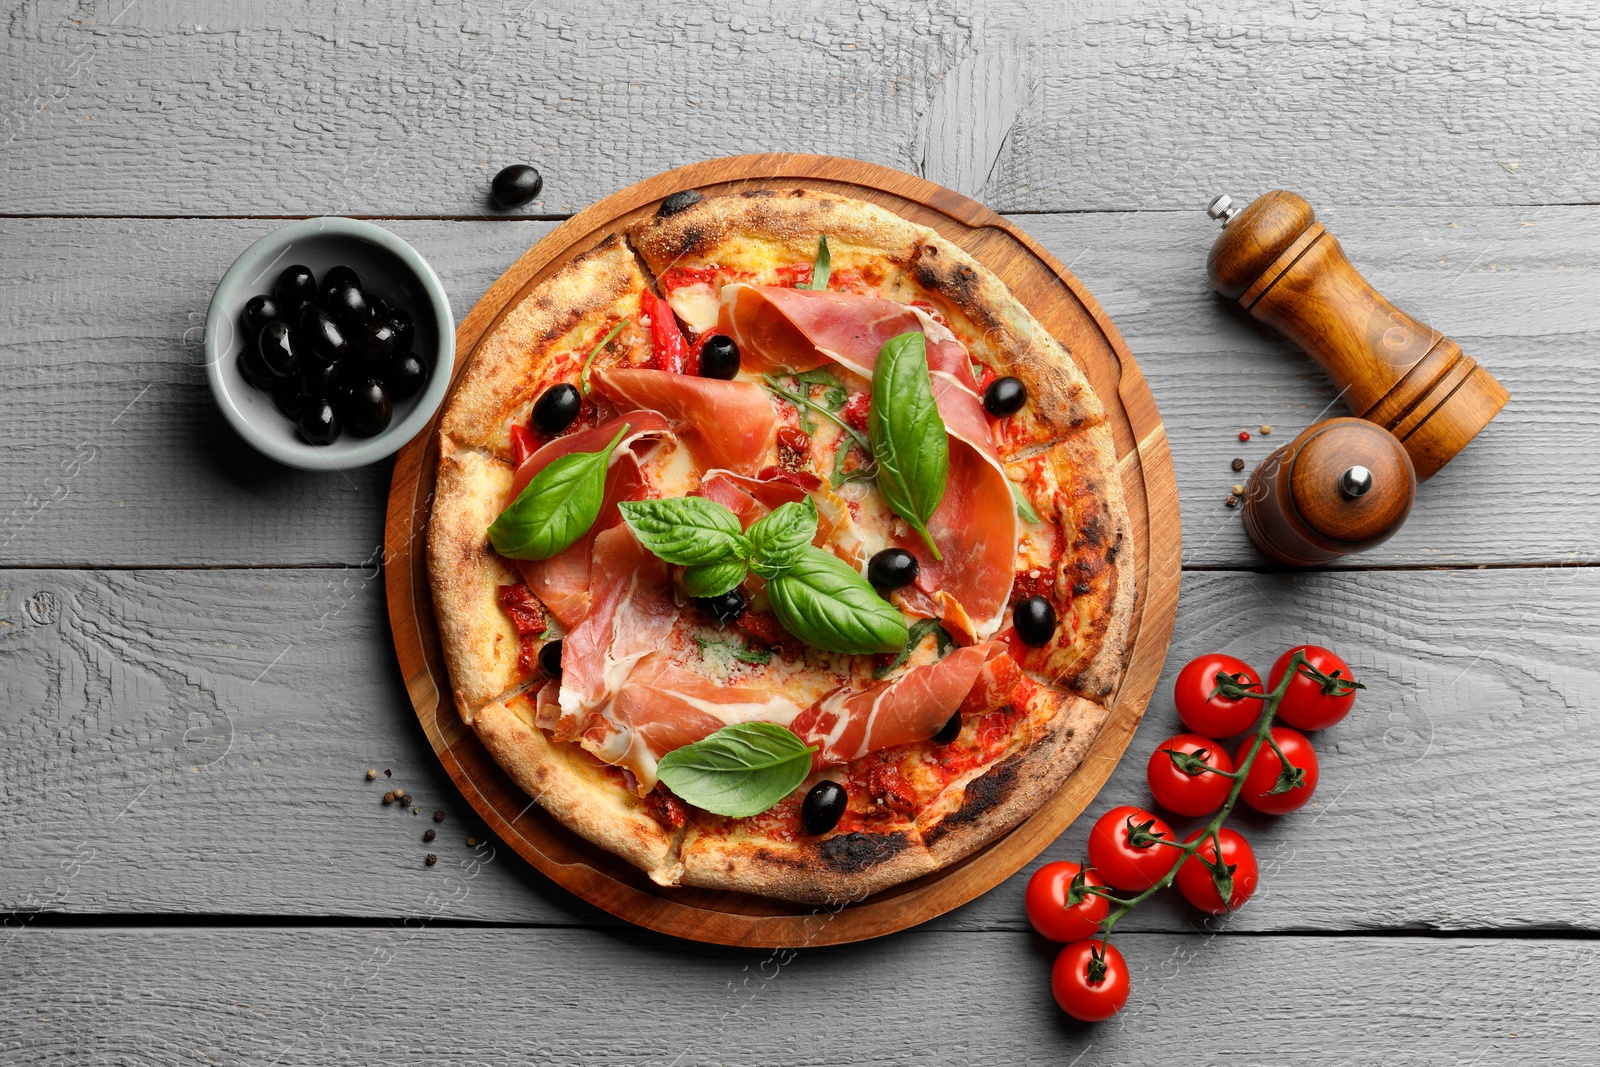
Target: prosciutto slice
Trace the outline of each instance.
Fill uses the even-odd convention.
[[[767,453],[774,445],[778,417],[766,390],[755,382],[718,380],[648,369],[603,368],[594,372],[590,380],[601,393],[619,405],[659,412],[679,434],[701,468],[722,467],[740,474],[753,475],[762,467]]]

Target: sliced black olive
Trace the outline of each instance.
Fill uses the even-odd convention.
[[[847,808],[848,794],[845,788],[837,782],[826,779],[817,783],[807,794],[802,804],[801,816],[805,830],[814,835],[825,834],[836,827]]]
[[[241,317],[246,337],[255,336],[267,322],[281,317],[279,305],[271,296],[258,295],[251,298],[246,304]]]
[[[288,325],[278,320],[273,320],[264,325],[257,337],[257,347],[260,357],[260,365],[275,380],[287,379],[295,374],[299,366],[299,355],[293,334]]]
[[[538,661],[540,668],[550,679],[560,680],[562,673],[561,661],[562,653],[562,641],[558,639],[545,643],[538,652]]]
[[[427,379],[428,372],[426,366],[416,354],[407,351],[390,358],[384,369],[384,380],[388,386],[393,400],[399,401],[407,399],[420,391]]]
[[[349,397],[344,403],[344,409],[353,431],[364,436],[372,436],[380,433],[388,427],[392,418],[392,402],[388,391],[382,382],[375,379],[368,379],[355,385]]]
[[[279,306],[280,313],[288,313],[302,304],[317,299],[317,286],[315,277],[307,266],[296,264],[286,268],[280,274],[274,286],[273,295]]]
[[[695,604],[718,622],[725,625],[733,623],[744,614],[747,604],[747,599],[742,587],[736,587],[727,593],[714,597],[694,598]]]
[[[1055,610],[1048,599],[1042,596],[1033,596],[1017,602],[1013,609],[1013,623],[1022,642],[1030,647],[1042,647],[1049,643],[1055,632],[1057,621]]]
[[[956,711],[932,739],[939,744],[951,744],[960,734],[962,723],[960,712]]]
[[[302,436],[312,445],[327,445],[333,443],[340,435],[342,427],[338,415],[331,402],[325,400],[309,402],[298,418],[297,425]]]
[[[1013,415],[1022,408],[1027,399],[1027,390],[1025,385],[1020,379],[1010,376],[995,378],[984,391],[984,406],[990,415],[999,418]]]
[[[879,590],[890,590],[903,587],[915,581],[919,572],[919,563],[912,553],[902,548],[888,548],[875,553],[869,560],[867,572],[869,583]]]
[[[530,165],[515,164],[504,168],[496,174],[491,183],[491,198],[495,206],[504,209],[520,206],[536,198],[542,190],[543,181],[540,172]]]
[[[344,265],[339,265],[331,268],[325,273],[321,281],[321,286],[324,290],[337,286],[349,285],[359,289],[361,284],[359,276],[352,268]]]
[[[412,317],[402,309],[393,309],[385,316],[395,330],[398,338],[398,348],[402,351],[412,348],[415,337],[415,329]]]
[[[704,195],[696,189],[686,189],[674,193],[664,198],[657,211],[658,217],[667,217],[682,211],[704,199]]]
[[[532,410],[532,425],[540,432],[547,435],[561,434],[575,419],[581,407],[582,399],[578,389],[569,383],[561,383],[546,390],[535,403]]]
[[[373,310],[364,293],[358,287],[347,285],[340,286],[324,286],[321,296],[321,305],[341,324],[351,327],[361,327],[373,319]]]
[[[725,335],[717,334],[709,338],[701,348],[699,374],[703,377],[724,380],[732,380],[740,369],[740,353],[736,343]]]
[[[378,365],[399,350],[398,333],[388,321],[373,321],[361,328],[357,335],[357,349],[370,365]]]
[[[327,311],[315,304],[307,304],[302,309],[298,322],[298,338],[311,357],[310,361],[328,365],[346,358],[350,353],[350,345],[344,330]]]

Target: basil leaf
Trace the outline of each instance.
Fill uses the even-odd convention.
[[[913,331],[894,337],[881,347],[874,371],[872,400],[868,416],[872,450],[878,465],[877,484],[889,507],[923,536],[935,561],[943,559],[925,526],[944,495],[948,470],[948,436],[933,397],[923,334]]]
[[[680,799],[717,815],[740,818],[762,813],[795,790],[810,773],[815,746],[808,746],[790,730],[772,723],[748,722],[723,727],[706,738],[666,753],[658,763],[657,775]]]
[[[749,569],[762,578],[772,579],[794,566],[815,537],[818,524],[818,513],[814,502],[809,497],[803,502],[785,503],[752,525],[746,533],[751,549]]]
[[[629,318],[624,318],[611,328],[592,349],[587,355],[582,364],[580,374],[581,393],[585,396],[590,395],[589,372],[592,362],[599,353],[629,322]]]
[[[539,472],[488,528],[488,537],[495,550],[509,559],[542,560],[558,554],[579,539],[596,521],[603,503],[606,473],[611,453],[632,427],[624,425],[608,446],[599,451],[571,453],[556,459]]]
[[[710,597],[722,595],[740,584],[746,576],[746,564],[741,558],[721,562],[691,566],[684,570],[682,578],[685,591],[691,597]]]
[[[1024,520],[1031,523],[1037,523],[1041,521],[1040,517],[1017,484],[1009,482],[1018,515]]]
[[[827,551],[808,545],[792,567],[767,583],[767,593],[775,615],[785,628],[808,644],[827,651],[849,654],[865,654],[900,651],[907,639],[907,626],[899,611],[884,600],[859,572]]]
[[[831,258],[825,234],[819,236],[819,243],[812,274],[812,280],[809,285],[796,287],[812,290],[826,290],[831,271]]]
[[[910,626],[905,646],[889,664],[873,669],[873,680],[883,680],[904,664],[930,633],[935,633],[937,642],[937,654],[941,659],[954,648],[955,641],[942,625],[941,620],[934,618],[923,618]]]
[[[750,546],[742,531],[739,519],[725,506],[700,496],[624,502],[618,505],[623,518],[645,548],[668,563],[684,566],[697,566],[743,560],[749,556]]]

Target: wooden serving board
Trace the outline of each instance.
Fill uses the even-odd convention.
[[[501,276],[459,325],[457,380],[481,338],[528,290],[599,240],[647,215],[670,193],[694,187],[710,195],[758,187],[815,189],[870,201],[943,234],[993,270],[1080,363],[1110,413],[1124,492],[1132,521],[1139,593],[1126,672],[1112,712],[1081,767],[1052,799],[1011,833],[958,864],[838,909],[813,907],[731,892],[657,886],[629,863],[566,830],[508,779],[453,709],[426,575],[424,541],[438,462],[436,422],[398,453],[386,521],[386,586],[393,637],[408,691],[424,731],[446,769],[488,827],[540,871],[595,906],[643,927],[694,940],[733,945],[771,947],[821,946],[872,938],[913,926],[971,901],[1017,871],[1056,838],[1096,795],[1128,744],[1156,684],[1173,627],[1180,575],[1180,532],[1177,485],[1163,425],[1141,370],[1097,302],[1063,265],[1010,222],[967,197],[913,176],[873,164],[833,157],[791,154],[755,154],[696,163],[649,178],[604,199],[560,225]]]

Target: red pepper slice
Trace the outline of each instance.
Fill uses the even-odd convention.
[[[524,425],[513,423],[510,428],[510,441],[514,466],[519,466],[538,449],[532,431]]]
[[[688,345],[678,327],[674,313],[666,300],[646,291],[641,296],[642,310],[649,315],[653,355],[653,361],[658,369],[677,374],[686,373],[689,360]],[[698,350],[694,362],[698,365]]]

